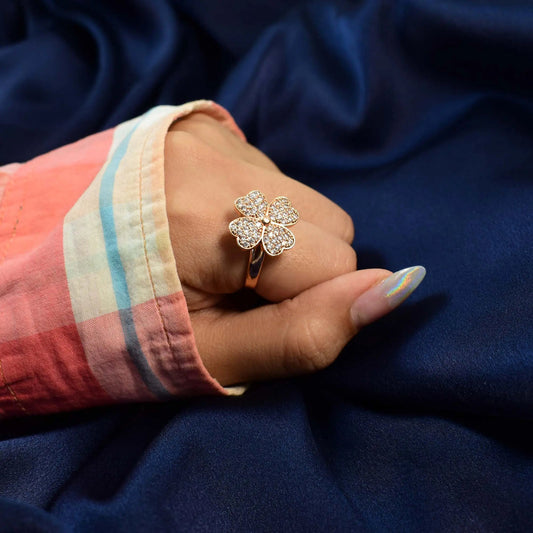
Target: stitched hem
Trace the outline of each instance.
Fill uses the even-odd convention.
[[[158,293],[148,248],[144,217],[143,186],[145,172],[152,173],[157,181],[156,188],[164,191],[165,180],[164,171],[164,149],[166,136],[172,123],[194,112],[199,111],[216,109],[217,114],[225,115],[225,111],[220,111],[215,103],[204,101],[187,103],[180,108],[174,108],[148,132],[142,146],[139,162],[138,178],[139,182],[139,215],[144,257],[151,289],[155,304],[155,308],[166,345],[166,354],[160,354],[161,371],[171,382],[175,394],[208,393],[228,394],[227,390],[223,387],[208,373],[198,353],[185,300],[175,303],[179,309],[166,302],[164,311],[162,301],[168,299]],[[154,204],[159,214],[165,216],[165,226],[154,230],[166,233],[163,239],[170,250],[167,259],[160,256],[159,260],[164,261],[174,257],[171,247],[165,199],[165,192]],[[152,164],[157,168],[146,170],[145,161],[147,147],[149,140],[154,151]],[[177,269],[174,262],[171,268],[175,282],[176,292],[181,291]],[[185,311],[180,319],[183,323],[176,329],[175,319],[167,313],[181,314]],[[170,358],[165,362],[161,358]],[[164,205],[156,205],[159,201]],[[172,372],[171,366],[176,367]]]

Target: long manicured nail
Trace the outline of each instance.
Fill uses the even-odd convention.
[[[384,280],[374,288],[378,290],[387,300],[391,308],[397,307],[417,288],[424,278],[426,274],[426,269],[422,266],[413,266],[396,272]]]
[[[352,319],[358,328],[370,323],[376,320],[401,304],[419,285],[425,277],[426,271],[423,266],[415,266],[403,269],[392,274],[364,293],[354,302],[350,311]]]

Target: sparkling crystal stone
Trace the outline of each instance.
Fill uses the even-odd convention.
[[[295,240],[294,236],[290,230],[281,225],[275,223],[271,223],[265,226],[265,230],[263,236],[263,245],[267,254],[274,256],[279,254],[284,250],[294,247]]]
[[[285,250],[293,247],[295,243],[295,238],[292,232],[285,227],[296,223],[299,217],[297,210],[293,208],[289,199],[283,196],[277,197],[269,206],[264,195],[258,189],[250,192],[245,196],[238,198],[235,202],[236,209],[245,216],[233,220],[229,226],[230,232],[237,238],[237,242],[240,247],[248,250],[253,248],[261,242],[266,253],[272,256],[279,255]]]
[[[237,242],[240,247],[246,249],[250,249],[256,246],[261,240],[263,233],[263,229],[264,227],[260,220],[250,217],[241,217],[233,220],[229,225],[230,232],[237,238]]]
[[[235,206],[240,213],[246,216],[262,218],[267,214],[268,204],[263,194],[259,191],[252,191],[245,196],[238,198],[235,202]]]
[[[292,225],[296,223],[299,217],[297,210],[293,208],[289,199],[283,196],[281,197],[277,197],[270,205],[268,211],[268,215],[273,222],[285,225]]]

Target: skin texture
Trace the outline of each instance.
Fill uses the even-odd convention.
[[[316,191],[284,175],[268,157],[207,115],[196,113],[175,123],[167,136],[165,150],[165,178],[170,234],[177,267],[189,310],[199,352],[208,371],[223,385],[294,375],[318,370],[333,362],[347,342],[364,326],[390,311],[391,307],[377,291],[369,292],[360,309],[356,306],[358,298],[392,273],[386,270],[372,269],[357,271],[357,256],[351,245],[354,235],[352,218],[337,205]],[[269,201],[280,195],[286,195],[300,214],[300,221],[290,228],[296,238],[296,245],[276,258],[266,257],[255,293],[243,288],[249,253],[239,248],[228,230],[229,221],[239,216],[233,206],[234,199],[258,188]]]

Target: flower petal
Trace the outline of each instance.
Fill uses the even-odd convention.
[[[290,200],[287,197],[281,196],[274,199],[270,205],[268,211],[268,216],[272,222],[289,226],[295,224],[299,217],[298,211],[292,207]]]
[[[256,217],[261,219],[266,215],[268,204],[264,195],[258,190],[250,191],[245,197],[239,197],[234,203],[237,210],[244,216]]]
[[[231,221],[229,225],[229,229],[232,235],[233,235],[237,238],[237,242],[240,247],[244,249],[252,249],[260,242],[263,235],[263,229],[264,227],[260,219],[250,217],[241,217]]]
[[[273,223],[267,224],[264,229],[263,240],[263,246],[267,254],[273,256],[281,254],[284,250],[292,248],[295,243],[295,238],[293,234],[290,230],[279,224]]]

